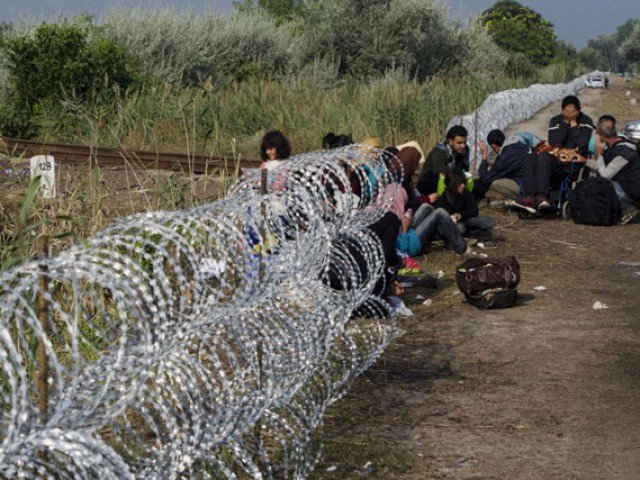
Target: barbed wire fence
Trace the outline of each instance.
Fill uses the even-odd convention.
[[[389,207],[385,189],[396,180],[382,152],[362,145],[301,155],[269,171],[267,195],[261,191],[259,178],[247,177],[237,182],[226,199],[186,211],[147,213],[121,219],[105,230],[53,258],[41,258],[0,275],[0,362],[1,366],[0,475],[6,478],[118,479],[129,478],[305,478],[317,464],[320,448],[317,431],[325,412],[355,377],[372,364],[396,334],[395,321],[384,301],[373,292],[384,277],[384,257],[380,242],[366,227],[377,221]]]

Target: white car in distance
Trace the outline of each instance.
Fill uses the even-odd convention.
[[[595,77],[589,77],[586,81],[586,86],[590,88],[605,88],[605,82],[603,77],[597,76],[593,76]]]

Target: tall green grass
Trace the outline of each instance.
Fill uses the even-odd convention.
[[[37,119],[44,138],[95,145],[123,146],[161,151],[178,150],[220,155],[240,154],[256,158],[260,138],[267,129],[281,129],[291,140],[294,152],[303,152],[320,148],[321,138],[329,131],[353,134],[355,141],[377,136],[384,145],[396,144],[415,139],[427,149],[443,135],[443,130],[452,117],[468,113],[479,106],[490,93],[506,89],[524,87],[529,83],[525,80],[499,76],[445,78],[439,77],[423,82],[408,79],[399,72],[368,83],[352,80],[343,82],[335,88],[325,89],[311,75],[279,80],[250,80],[221,87],[208,84],[201,88],[165,85],[150,85],[125,94],[117,94],[116,99],[108,105],[85,104],[69,99],[62,104],[60,109],[44,110]]]

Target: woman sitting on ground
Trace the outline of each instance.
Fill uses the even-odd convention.
[[[456,224],[458,230],[462,235],[471,236],[475,236],[492,228],[495,222],[492,217],[484,216],[478,216],[479,212],[476,200],[473,194],[466,187],[467,181],[464,173],[456,172],[447,173],[445,180],[446,184],[446,189],[442,196],[436,201],[435,206],[446,210]]]
[[[437,235],[444,239],[448,245],[460,254],[466,252],[467,246],[455,223],[448,212],[443,209],[437,209],[427,203],[420,205],[413,179],[421,157],[420,151],[413,147],[405,147],[398,152],[397,158],[402,166],[404,173],[403,181],[400,185],[396,184],[388,188],[395,188],[392,209],[401,222],[401,231],[396,242],[397,249],[411,256],[419,255],[433,239]],[[437,195],[433,193],[431,201],[435,201]],[[419,208],[412,214],[415,207]]]

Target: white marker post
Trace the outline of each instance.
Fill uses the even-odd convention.
[[[56,194],[55,169],[55,161],[53,156],[43,155],[31,157],[30,162],[31,179],[39,175],[41,177],[40,184],[40,190],[42,194],[42,198],[47,199],[55,198]]]

